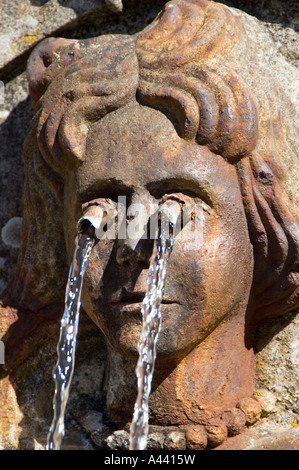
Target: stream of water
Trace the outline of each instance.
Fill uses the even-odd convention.
[[[156,240],[156,255],[150,267],[147,284],[147,292],[143,301],[143,306],[142,310],[143,322],[141,335],[138,348],[139,353],[139,357],[136,369],[138,392],[134,408],[134,412],[130,432],[130,450],[144,450],[147,444],[147,440],[149,423],[149,408],[148,401],[150,395],[156,355],[156,346],[162,322],[161,309],[168,260],[172,250],[173,244],[173,235],[172,230],[169,230],[169,221],[162,218],[158,233]]]
[[[64,420],[65,410],[69,394],[69,390],[73,374],[75,362],[76,341],[79,321],[81,298],[81,292],[84,274],[95,240],[85,233],[78,233],[76,240],[76,245],[73,260],[69,272],[65,298],[65,308],[61,323],[59,341],[57,347],[58,358],[53,375],[55,383],[55,392],[53,402],[53,420],[48,434],[47,443],[47,450],[59,450],[64,433]]]
[[[157,236],[155,242],[156,253],[149,270],[147,290],[143,303],[142,314],[143,318],[142,331],[138,347],[139,359],[136,368],[138,391],[130,433],[130,450],[142,450],[146,448],[148,432],[149,409],[148,402],[150,395],[156,355],[156,346],[162,322],[161,309],[168,260],[173,246],[173,229],[174,225],[171,221],[175,212],[168,212],[165,206],[166,217],[161,217]],[[55,391],[53,401],[53,418],[47,438],[47,450],[60,450],[65,428],[64,424],[66,407],[75,364],[75,354],[81,302],[81,293],[84,275],[91,252],[95,243],[94,232],[95,228],[89,219],[84,219],[80,226],[76,239],[76,244],[73,259],[69,273],[65,296],[65,310],[61,321],[60,334],[57,349],[58,358],[53,374],[55,385]],[[99,224],[102,217],[98,212]],[[175,211],[180,210],[179,205]]]

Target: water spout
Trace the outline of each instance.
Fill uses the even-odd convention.
[[[65,310],[61,322],[59,342],[57,347],[58,359],[53,375],[55,383],[55,393],[53,403],[54,414],[47,440],[47,450],[59,450],[64,433],[64,416],[74,369],[77,333],[79,321],[80,303],[81,292],[84,274],[95,240],[85,233],[78,233],[76,240],[76,246],[72,264],[70,268],[65,298]]]
[[[143,303],[142,311],[143,321],[142,330],[138,348],[139,352],[139,357],[136,368],[136,373],[138,388],[138,393],[134,408],[134,412],[130,432],[130,450],[144,450],[147,444],[149,411],[148,401],[150,394],[156,356],[156,347],[161,326],[162,321],[161,312],[161,304],[163,296],[164,286],[167,269],[167,263],[172,251],[174,236],[174,229],[181,215],[181,204],[172,200],[168,200],[160,207],[160,222],[156,239],[156,254],[149,270],[147,290]]]
[[[53,418],[47,439],[47,450],[60,450],[62,439],[64,435],[64,422],[65,410],[68,400],[70,387],[74,370],[75,361],[76,343],[79,321],[81,301],[81,293],[84,275],[90,254],[99,235],[100,228],[108,221],[109,208],[105,207],[105,204],[92,205],[87,207],[82,218],[79,219],[77,226],[77,234],[75,242],[75,249],[72,263],[70,267],[65,297],[65,308],[61,323],[59,340],[57,348],[58,359],[53,374],[55,385],[55,392],[53,402]]]
[[[104,231],[104,227],[109,225],[115,218],[117,214],[117,211],[114,204],[110,201],[105,199],[101,199],[92,201],[84,206],[83,207],[84,212],[83,217],[80,218],[77,224],[77,232],[89,232],[91,236],[95,236],[97,239],[101,239],[103,235]]]

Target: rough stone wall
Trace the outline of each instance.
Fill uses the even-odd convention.
[[[119,0],[33,0],[2,0],[0,8],[0,189],[0,293],[3,291],[9,280],[17,258],[21,224],[22,205],[23,168],[22,146],[32,114],[26,79],[26,62],[31,50],[41,39],[51,36],[75,38],[85,38],[107,33],[127,33],[132,34],[144,28],[156,15],[166,2],[162,0],[123,0],[123,9]],[[299,364],[298,319],[291,313],[287,318],[268,321],[260,326],[256,344],[257,355],[257,393],[265,403],[264,411],[275,423],[285,423],[294,428],[299,427],[298,406]],[[289,87],[293,103],[297,108],[299,117],[299,73],[295,74],[299,64],[299,5],[297,0],[229,0],[221,2],[239,9],[257,18],[273,38],[277,53],[293,67],[294,74],[290,79]]]

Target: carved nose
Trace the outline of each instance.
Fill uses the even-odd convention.
[[[153,240],[148,239],[144,239],[136,240],[127,238],[127,239],[118,241],[118,246],[116,255],[116,259],[119,265],[127,265],[133,267],[138,267],[147,268],[149,267],[152,254],[153,250]]]
[[[132,195],[131,204],[128,209],[125,218],[126,231],[122,239],[118,239],[118,247],[116,257],[118,264],[123,265],[130,265],[131,267],[135,267],[139,266],[144,268],[149,267],[152,254],[154,241],[151,235],[150,224],[151,216],[155,211],[156,204],[148,191],[143,188],[137,188]]]

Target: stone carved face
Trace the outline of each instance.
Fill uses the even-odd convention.
[[[62,298],[66,280],[61,274],[71,259],[76,221],[81,215],[81,204],[98,197],[114,198],[123,194],[131,201],[159,201],[165,193],[182,193],[205,204],[202,244],[197,252],[187,251],[179,243],[175,244],[167,276],[160,351],[167,355],[180,356],[204,339],[225,317],[238,311],[245,313],[250,291],[250,320],[281,314],[294,308],[298,300],[298,228],[296,215],[288,209],[280,183],[283,171],[277,158],[286,148],[281,131],[282,122],[278,107],[263,107],[250,70],[241,58],[245,49],[254,61],[254,49],[250,50],[243,24],[228,8],[202,0],[170,2],[151,26],[137,36],[105,36],[85,41],[46,39],[33,53],[28,66],[29,82],[35,114],[26,144],[26,171],[31,184],[26,187],[23,247],[19,268],[23,304],[34,310]],[[133,353],[140,333],[140,302],[143,296],[152,246],[149,241],[140,244],[136,253],[127,249],[125,257],[116,241],[102,241],[95,248],[88,268],[83,296],[83,307],[113,344],[122,351]],[[32,232],[33,205],[44,210],[44,216],[48,222],[46,229],[43,220],[35,220],[36,234]],[[38,264],[42,272],[53,273],[54,282],[46,276],[33,278]],[[41,262],[36,245],[48,250],[49,257]],[[124,304],[130,295],[136,303],[134,307]],[[68,251],[68,262],[63,255],[64,242]]]
[[[172,356],[178,359],[200,342],[228,315],[232,314],[241,304],[246,306],[252,279],[252,248],[249,240],[246,218],[241,199],[238,180],[234,167],[206,148],[180,138],[171,122],[160,112],[134,102],[106,116],[92,127],[88,137],[85,160],[66,185],[66,204],[67,221],[76,221],[80,215],[75,209],[84,201],[98,197],[114,199],[120,195],[126,196],[127,203],[139,204],[146,208],[151,204],[155,208],[165,194],[184,194],[197,204],[202,218],[195,237],[199,243],[189,245],[188,240],[176,239],[168,268],[162,310],[163,325],[158,344],[159,356]],[[84,309],[99,326],[116,349],[126,354],[135,354],[141,331],[141,305],[145,294],[150,261],[153,256],[153,241],[148,237],[141,240],[133,248],[128,234],[128,240],[102,240],[94,248],[85,276],[85,286],[82,300]],[[69,256],[72,257],[74,225],[70,225],[69,232]]]

